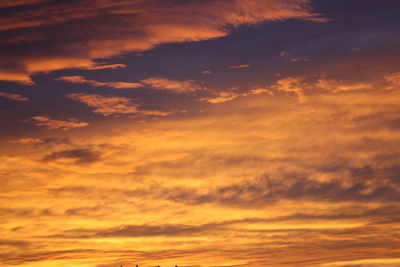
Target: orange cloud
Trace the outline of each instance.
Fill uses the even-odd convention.
[[[98,113],[107,116],[117,114],[134,114],[138,112],[139,104],[134,103],[134,99],[130,98],[113,96],[106,96],[95,94],[91,94],[73,93],[66,96],[71,99],[85,104],[90,107],[94,109],[93,113]]]
[[[206,90],[206,88],[198,84],[198,83],[193,80],[185,80],[181,81],[177,80],[172,80],[164,78],[158,77],[154,77],[156,78],[151,78],[139,81],[142,83],[154,89],[170,91],[174,93],[188,93],[197,91]]]
[[[130,52],[139,52],[151,49],[161,44],[172,43],[201,41],[230,35],[230,28],[239,26],[244,24],[248,25],[255,24],[265,21],[273,21],[289,19],[297,19],[314,20],[320,16],[307,7],[309,0],[243,0],[239,1],[223,0],[219,1],[181,2],[166,3],[154,0],[129,1],[123,0],[114,1],[100,0],[88,0],[90,1],[49,2],[45,5],[30,5],[23,9],[15,9],[4,15],[1,20],[0,29],[5,35],[3,40],[10,40],[15,39],[15,32],[25,29],[30,29],[30,36],[18,39],[18,44],[15,49],[2,52],[2,65],[0,73],[7,72],[11,75],[0,75],[0,80],[13,81],[28,84],[32,84],[29,77],[38,73],[43,73],[70,68],[93,69],[103,69],[95,60],[108,58]],[[47,41],[54,32],[62,32],[63,38],[58,39],[53,37],[43,50],[32,48],[31,42],[37,40]],[[41,2],[39,1],[18,1],[19,4]],[[68,43],[63,42],[67,39]]]
[[[16,72],[16,73],[3,70],[0,69],[0,80],[3,81],[14,82],[25,85],[33,85],[35,84],[29,76],[29,75],[22,73],[20,73]]]
[[[282,51],[278,54],[282,57],[289,55],[289,52],[287,51]]]
[[[40,144],[44,142],[42,139],[38,138],[23,138],[13,141],[14,143],[25,144]]]
[[[0,150],[0,175],[3,203],[0,207],[1,229],[1,264],[37,266],[136,266],[186,266],[288,266],[331,266],[351,264],[383,265],[391,262],[394,267],[398,262],[390,259],[399,252],[397,239],[400,190],[398,178],[399,166],[399,124],[398,103],[400,96],[399,90],[381,91],[385,84],[374,84],[373,90],[354,90],[343,92],[333,92],[318,86],[318,80],[304,77],[289,77],[292,79],[244,92],[237,90],[227,91],[239,94],[253,93],[254,97],[238,97],[233,105],[201,105],[204,112],[139,124],[132,120],[111,120],[97,129],[87,128],[87,132],[70,133],[70,142],[51,141],[27,140],[21,142],[36,145],[19,146],[11,143],[12,151]],[[284,95],[288,93],[297,96],[295,90],[278,91],[283,87],[299,87],[307,98],[302,106]],[[344,86],[352,83],[332,80],[333,84]]]
[[[216,96],[205,98],[198,99],[200,100],[198,101],[204,101],[213,104],[217,104],[227,102],[235,99],[241,96],[241,94],[236,92],[231,92],[227,91],[229,92],[218,92],[217,91]]]
[[[199,99],[199,101],[204,101],[213,104],[225,103],[240,97],[244,97],[254,95],[261,95],[266,94],[272,96],[273,92],[269,89],[263,88],[254,88],[246,92],[225,91],[221,92],[214,92],[215,96],[203,98]]]
[[[135,99],[126,97],[111,96],[94,94],[73,93],[67,95],[66,94],[67,98],[80,102],[87,105],[89,107],[93,108],[93,112],[101,114],[104,116],[117,115],[127,115],[131,114],[135,115],[154,116],[162,117],[171,114],[171,112],[168,112],[156,110],[147,110],[141,109],[139,104],[135,103]]]
[[[33,116],[32,119],[33,123],[38,126],[43,126],[53,130],[56,129],[67,130],[75,128],[79,128],[88,126],[89,124],[85,122],[79,122],[78,120],[74,119],[70,119],[67,121],[55,120],[48,118],[50,117],[42,116]]]
[[[332,79],[330,79],[322,78],[317,81],[315,85],[318,87],[323,89],[334,93],[350,91],[367,90],[369,90],[373,88],[373,84],[363,83],[351,83],[351,84],[336,80]]]
[[[24,5],[30,4],[29,5],[50,1],[48,0],[15,0],[11,1],[7,0],[2,0],[4,1],[0,1],[0,8],[8,7],[12,7]]]
[[[93,80],[87,80],[85,77],[81,76],[65,76],[57,79],[57,80],[64,81],[75,84],[88,84],[95,87],[99,87],[103,86],[110,87],[116,89],[123,89],[134,88],[143,87],[143,85],[139,83],[121,82],[101,82]]]
[[[241,65],[237,65],[229,66],[229,69],[240,69],[249,68],[252,66],[248,64],[243,64]]]
[[[310,61],[310,59],[308,57],[304,56],[300,57],[295,57],[290,59],[290,62],[295,63],[299,62]]]
[[[105,64],[103,65],[101,64],[97,65],[95,65],[90,67],[84,68],[87,70],[96,70],[111,69],[124,68],[127,66],[124,64]]]
[[[29,98],[23,96],[19,94],[12,94],[4,92],[0,92],[0,97],[4,97],[15,101],[23,101],[21,102],[29,101]]]
[[[303,79],[298,77],[288,77],[279,80],[275,83],[276,84],[270,87],[275,90],[294,94],[298,97],[300,103],[305,101],[305,95],[304,90]]]
[[[398,72],[396,73],[388,74],[384,76],[384,78],[390,85],[388,89],[396,89],[400,87],[400,72]]]

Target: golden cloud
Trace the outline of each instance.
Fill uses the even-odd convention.
[[[65,96],[68,98],[85,104],[89,107],[93,108],[93,113],[98,113],[104,115],[102,116],[135,114],[147,116],[166,116],[172,113],[156,110],[147,110],[141,109],[139,104],[136,103],[134,98],[122,97],[115,96],[94,94],[72,93]]]
[[[208,90],[206,88],[198,84],[196,81],[192,80],[184,80],[182,81],[178,80],[174,80],[158,77],[153,77],[155,78],[150,78],[142,80],[140,82],[154,89],[161,90],[169,91],[175,93],[187,93],[204,90]]]
[[[56,129],[67,130],[75,128],[79,128],[88,126],[89,124],[85,122],[79,122],[78,120],[74,119],[70,119],[66,121],[56,120],[50,119],[49,117],[43,116],[34,116],[33,118],[32,116],[32,121],[35,125],[40,126],[44,126],[48,128],[53,130]]]
[[[266,94],[271,96],[275,93],[269,89],[265,88],[254,88],[246,92],[228,91],[217,92],[213,92],[214,96],[210,97],[200,98],[199,101],[204,101],[213,104],[225,103],[240,97],[244,97],[254,95],[261,95]]]
[[[242,65],[237,65],[229,66],[229,69],[244,69],[249,68],[252,66],[248,64],[240,64]]]
[[[74,84],[88,84],[95,87],[99,87],[104,86],[116,89],[121,89],[136,88],[143,87],[143,85],[139,83],[123,82],[101,82],[93,80],[87,80],[85,77],[81,76],[64,76],[57,79],[58,80],[68,82]]]
[[[0,178],[3,203],[0,207],[2,264],[41,266],[51,265],[98,266],[127,265],[200,265],[286,266],[289,261],[297,266],[330,266],[350,264],[397,264],[392,255],[399,252],[396,234],[400,209],[399,160],[399,125],[398,104],[400,94],[398,90],[382,90],[387,84],[374,84],[372,89],[334,92],[318,85],[318,79],[292,78],[287,81],[253,89],[252,97],[239,97],[222,105],[202,105],[203,113],[140,123],[130,120],[112,120],[96,128],[86,128],[87,132],[70,133],[71,141],[49,146],[34,138],[21,141],[21,147],[12,142],[13,153],[6,153],[7,145],[0,153]],[[75,98],[91,104],[93,109],[100,108],[105,101],[112,106],[120,102],[131,105],[136,103],[119,99],[108,102],[102,98],[115,96],[85,97]],[[292,101],[285,94],[297,95],[292,86],[300,88],[306,98],[304,102]],[[335,82],[341,86],[353,83]]]
[[[74,93],[72,94],[68,94],[67,97],[73,100],[83,103],[92,108],[94,113],[99,113],[105,116],[116,114],[132,114],[137,113],[139,109],[139,105],[134,102],[135,100],[131,98],[112,96],[106,96],[95,94],[90,94]]]

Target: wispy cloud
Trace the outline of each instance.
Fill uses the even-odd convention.
[[[398,73],[393,73],[385,75],[384,78],[390,85],[388,88],[389,89],[396,89],[400,88],[400,72],[396,72]]]
[[[29,98],[25,97],[20,94],[13,94],[4,92],[0,92],[0,97],[3,97],[11,100],[25,102],[30,100]]]
[[[158,110],[146,110],[141,108],[134,98],[114,96],[110,95],[89,94],[77,93],[72,93],[65,96],[68,98],[82,103],[93,109],[93,112],[100,114],[104,116],[117,115],[132,115],[134,114],[148,116],[166,116],[172,113]]]
[[[330,79],[322,78],[317,81],[315,85],[318,87],[323,89],[329,92],[334,92],[334,93],[350,91],[367,90],[373,89],[373,85],[368,83],[348,83],[341,81],[333,79]]]
[[[13,143],[26,144],[40,144],[44,142],[45,141],[40,138],[23,138],[13,141]]]
[[[301,62],[310,61],[310,58],[306,56],[301,56],[303,57],[294,57],[290,59],[290,62],[294,63]]]
[[[97,64],[99,65],[95,65],[85,68],[87,70],[96,70],[113,69],[124,68],[127,66],[124,64]]]
[[[7,1],[2,1],[0,2],[0,6],[1,8],[8,7],[12,7],[24,5],[30,5],[45,2],[50,1],[48,0],[21,0],[9,1],[5,0]]]
[[[67,97],[73,100],[83,103],[92,108],[94,113],[98,113],[107,116],[117,114],[136,114],[139,110],[139,104],[135,103],[135,99],[125,97],[109,96],[94,94],[72,93],[74,94],[68,94]]]
[[[99,87],[103,86],[112,88],[117,89],[121,89],[136,88],[143,87],[143,85],[139,83],[123,82],[101,82],[93,80],[89,80],[82,76],[64,76],[57,79],[58,80],[63,81],[75,84],[88,84],[95,87]]]
[[[74,164],[84,164],[93,163],[97,161],[101,160],[101,153],[97,151],[95,151],[88,149],[72,149],[74,150],[69,150],[57,151],[45,156],[42,160],[45,162],[52,162],[65,161],[65,159],[69,165],[71,162]]]
[[[153,77],[155,78],[150,78],[142,80],[140,82],[154,89],[161,90],[169,91],[175,93],[189,93],[197,91],[205,90],[207,89],[196,82],[197,81],[191,80],[173,80],[165,78],[157,77]]]
[[[85,122],[81,122],[75,119],[70,119],[66,121],[50,119],[49,117],[45,116],[33,116],[31,120],[35,125],[39,126],[43,126],[53,130],[56,129],[67,130],[75,128],[79,128],[88,126],[89,124]]]
[[[287,62],[294,63],[310,61],[310,58],[307,56],[295,56],[291,55],[288,51],[282,51],[278,54],[282,57],[285,58]]]
[[[305,98],[304,87],[302,78],[296,77],[287,77],[276,81],[276,84],[270,87],[275,90],[296,95],[298,98],[300,102],[304,102]]]
[[[237,65],[229,66],[229,69],[242,69],[251,68],[251,65],[247,64],[240,64],[242,65]]]
[[[269,89],[265,88],[254,88],[246,92],[239,92],[231,90],[232,91],[213,92],[214,95],[210,97],[200,98],[199,101],[204,101],[212,104],[216,104],[228,102],[240,97],[244,97],[254,95],[261,95],[266,94],[272,96],[274,92]]]

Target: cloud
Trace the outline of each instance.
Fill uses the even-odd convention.
[[[366,257],[368,258],[357,260],[339,261],[323,264],[322,263],[321,267],[395,267],[399,265],[400,263],[400,259],[395,257],[391,258],[372,258]]]
[[[254,88],[246,92],[226,91],[218,92],[214,92],[214,96],[210,97],[200,98],[199,101],[204,101],[212,104],[216,104],[228,102],[240,97],[244,97],[254,95],[261,95],[266,94],[272,96],[273,94],[274,93],[270,90],[265,88]]]
[[[89,124],[85,122],[81,122],[75,119],[70,119],[67,121],[55,120],[48,118],[50,117],[42,116],[34,116],[33,118],[32,116],[32,121],[35,125],[39,126],[43,126],[53,130],[56,129],[67,130],[75,128],[79,128],[88,126]]]
[[[205,70],[201,72],[203,73],[201,74],[210,75],[213,73],[209,70]]]
[[[42,139],[38,138],[24,138],[16,140],[15,139],[14,143],[25,144],[40,144],[44,142]]]
[[[241,96],[241,94],[236,92],[229,91],[227,92],[220,92],[214,93],[217,95],[215,96],[204,98],[200,98],[199,101],[204,101],[209,103],[214,104],[224,103],[235,99]]]
[[[11,100],[23,102],[29,101],[30,99],[19,94],[13,94],[4,92],[0,92],[0,97],[3,97]]]
[[[91,94],[73,93],[66,96],[73,100],[83,103],[92,108],[94,113],[98,113],[107,116],[117,114],[133,114],[138,113],[139,109],[139,105],[135,103],[135,99],[123,97],[111,96],[106,96],[95,94]]]
[[[310,58],[306,56],[293,56],[287,51],[282,51],[278,54],[282,57],[285,58],[288,62],[293,63],[303,62],[310,61]]]
[[[31,76],[36,74],[71,68],[96,69],[100,66],[94,60],[109,58],[129,52],[139,52],[151,49],[161,44],[202,41],[229,35],[232,28],[242,25],[251,25],[266,21],[275,21],[289,19],[301,19],[317,21],[320,15],[312,12],[307,4],[311,1],[305,0],[235,0],[182,2],[176,1],[169,3],[157,0],[128,1],[124,0],[113,1],[99,0],[61,2],[44,1],[32,1],[19,1],[13,4],[7,0],[4,5],[19,5],[26,4],[24,8],[12,9],[2,16],[0,30],[3,34],[4,43],[14,43],[10,49],[1,49],[0,80],[11,81],[32,85]],[[44,50],[37,43],[50,40]],[[26,36],[15,42],[16,36]],[[37,3],[32,6],[28,3]]]
[[[27,144],[32,144],[37,146],[42,145],[48,145],[52,146],[61,145],[69,145],[70,143],[69,139],[67,138],[21,138],[10,142],[15,143],[26,145]]]
[[[248,64],[243,64],[241,65],[237,65],[229,66],[229,69],[242,69],[249,68],[252,66]]]
[[[293,94],[297,96],[299,100],[299,102],[304,102],[305,100],[305,95],[304,90],[303,79],[298,77],[287,77],[276,81],[275,85],[271,86],[271,88],[275,90]]]
[[[396,72],[398,73],[393,73],[385,75],[384,78],[390,85],[388,88],[389,89],[396,89],[400,88],[400,72]]]
[[[354,92],[361,91],[376,90],[380,91],[383,89],[378,89],[377,87],[370,83],[363,82],[359,83],[355,82],[348,82],[322,77],[318,79],[306,81],[305,77],[287,77],[278,79],[275,83],[265,88],[271,92],[268,92],[272,95],[277,91],[283,92],[295,95],[297,96],[300,103],[305,102],[307,98],[307,94],[314,93],[314,94],[339,93]]]
[[[310,59],[308,57],[304,56],[300,57],[294,57],[290,59],[290,62],[294,63],[301,62],[310,61]]]
[[[200,227],[189,225],[164,225],[160,226],[142,225],[129,225],[125,226],[119,227],[118,228],[105,231],[98,232],[93,235],[95,237],[134,237],[157,236],[181,236],[179,235],[185,236],[192,235],[204,231],[206,227]]]
[[[24,5],[31,5],[35,4],[50,1],[48,0],[18,0],[12,1],[4,0],[0,2],[0,8],[11,7],[19,6]]]
[[[373,85],[368,83],[351,83],[351,84],[340,81],[333,79],[320,78],[316,83],[316,86],[323,89],[334,93],[350,91],[367,90],[373,89]]]
[[[35,84],[29,76],[30,75],[28,75],[21,73],[16,73],[9,71],[0,69],[0,81],[3,81],[21,83],[19,84],[30,86]]]
[[[158,77],[153,77],[155,78],[150,78],[142,80],[140,82],[154,89],[168,91],[179,94],[180,93],[188,93],[197,91],[206,90],[206,88],[198,84],[196,81],[192,80],[184,80],[182,81],[178,80],[174,80]]]
[[[147,86],[157,90],[161,90],[170,91],[178,94],[181,93],[186,93],[198,91],[202,90],[206,90],[206,88],[200,85],[194,80],[173,80],[165,78],[157,77],[150,78],[142,80],[138,83],[124,82],[102,82],[93,80],[89,80],[82,76],[64,76],[56,79],[74,84],[88,84],[95,87],[99,87],[103,86],[110,87],[116,89],[138,88]]]
[[[66,94],[67,98],[80,102],[87,105],[89,107],[93,108],[93,113],[98,113],[104,115],[102,116],[135,114],[147,116],[166,116],[172,113],[168,112],[156,110],[147,110],[141,109],[139,104],[135,103],[135,98],[122,97],[105,95],[93,94],[73,93],[67,95]]]
[[[124,64],[98,64],[100,65],[95,65],[90,67],[84,68],[87,70],[96,70],[111,69],[124,68],[127,66]]]
[[[68,82],[74,84],[88,84],[95,87],[99,87],[104,86],[116,89],[121,89],[136,88],[143,87],[143,85],[139,83],[121,82],[101,82],[93,80],[87,80],[85,77],[81,76],[64,76],[56,79],[58,80]]]
[[[2,152],[0,163],[1,194],[8,196],[4,200],[7,208],[0,208],[4,240],[34,239],[36,245],[25,249],[3,246],[1,258],[3,264],[36,264],[62,264],[111,266],[115,263],[168,266],[173,261],[189,265],[276,266],[284,265],[309,266],[343,260],[348,261],[360,259],[378,251],[379,257],[389,258],[397,244],[396,235],[400,207],[399,152],[399,137],[398,90],[381,91],[388,85],[381,80],[371,88],[334,92],[336,87],[353,85],[358,82],[312,77],[292,77],[307,99],[301,105],[284,95],[291,94],[297,99],[297,93],[278,90],[276,82],[249,90],[233,89],[226,91],[238,94],[234,105],[201,105],[203,112],[139,124],[127,119],[109,120],[98,128],[69,134],[72,144],[46,145],[10,145],[12,153]],[[196,249],[203,251],[211,248],[218,254],[200,258]],[[171,262],[157,263],[150,260],[162,254]],[[219,93],[210,90],[202,93],[217,98]],[[138,248],[134,258],[127,247]],[[86,252],[70,253],[71,248],[78,248]],[[26,143],[39,144],[38,140],[25,140]],[[94,244],[99,251],[87,252]],[[266,261],[265,254],[273,255]],[[63,131],[56,134],[64,137]],[[216,263],[222,255],[221,263]],[[53,225],[66,225],[60,228]]]
[[[45,156],[42,160],[45,162],[54,162],[66,160],[71,161],[72,159],[73,164],[86,164],[96,162],[100,160],[101,160],[101,155],[99,152],[90,150],[91,149],[75,149],[71,150],[66,150],[54,152],[50,154]]]

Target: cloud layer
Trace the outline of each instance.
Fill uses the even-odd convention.
[[[237,93],[239,97],[220,105],[211,105],[200,115],[134,124],[113,124],[101,132],[89,131],[90,139],[71,135],[72,140],[39,138],[21,139],[12,144],[16,148],[13,155],[2,155],[1,167],[4,197],[18,199],[12,207],[1,205],[0,214],[4,227],[2,245],[5,249],[1,257],[3,264],[66,264],[72,260],[78,266],[92,265],[103,266],[115,264],[132,265],[178,264],[192,266],[228,265],[235,266],[344,266],[359,261],[390,265],[398,252],[398,239],[394,233],[398,226],[400,193],[398,139],[399,123],[398,109],[399,89],[386,89],[391,82],[372,83],[362,86],[329,78],[282,77],[265,87]],[[84,103],[101,115],[144,113],[131,98],[90,94],[70,94],[71,99]],[[36,125],[64,129],[84,126],[78,121],[58,121],[45,117],[35,116]],[[35,224],[40,217],[41,225]]]
[[[128,52],[138,52],[148,50],[165,43],[201,41],[228,35],[231,27],[286,19],[301,19],[318,20],[319,15],[313,13],[306,6],[309,0],[251,0],[195,1],[188,4],[178,1],[166,2],[154,0],[129,1],[125,0],[113,1],[103,0],[75,1],[57,3],[49,1],[24,1],[13,3],[4,0],[3,7],[31,3],[23,9],[8,9],[0,10],[2,14],[0,33],[2,37],[1,47],[8,47],[7,52],[1,52],[2,62],[0,66],[0,80],[17,82],[28,85],[32,85],[31,75],[70,68],[93,69],[103,68],[94,60],[113,57]],[[42,42],[47,42],[46,49],[42,49]]]

